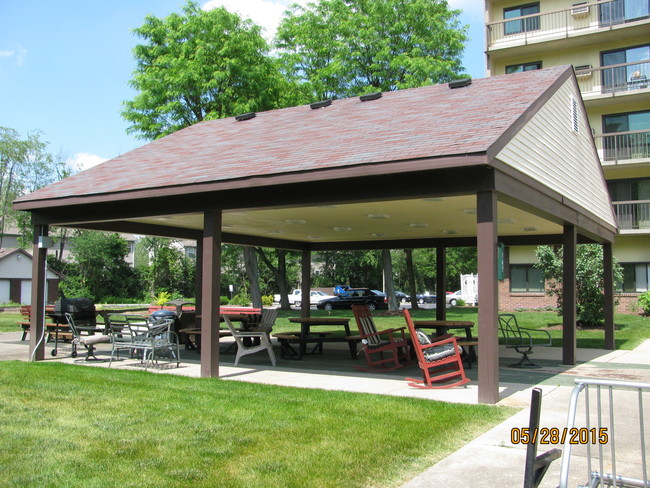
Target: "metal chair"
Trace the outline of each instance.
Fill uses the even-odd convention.
[[[358,326],[361,340],[368,365],[368,367],[354,367],[362,371],[378,371],[385,372],[392,371],[412,363],[408,350],[408,344],[405,335],[405,327],[394,329],[386,329],[378,332],[375,325],[368,305],[352,305],[352,310]],[[393,333],[399,333],[401,337],[395,337]],[[383,357],[386,352],[387,357]]]
[[[97,330],[95,326],[79,326],[75,324],[74,316],[69,313],[65,313],[65,317],[70,329],[72,336],[72,350],[71,357],[76,358],[78,353],[77,349],[80,344],[85,347],[87,351],[86,361],[94,360],[99,361],[99,359],[94,355],[95,345],[101,343],[110,343],[111,339],[111,336],[102,334],[93,334]],[[82,335],[82,332],[93,333],[92,335]]]
[[[527,356],[533,352],[533,347],[544,347],[552,345],[551,337],[549,331],[520,327],[514,314],[499,314],[498,318],[500,331],[506,347],[514,349],[522,355],[522,359],[517,363],[509,365],[510,367],[521,368],[537,368],[542,367],[532,362]],[[541,339],[535,342],[534,334],[542,335]]]
[[[276,360],[270,340],[266,331],[240,331],[235,328],[227,315],[222,315],[223,319],[236,342],[237,346],[237,351],[234,365],[236,366],[242,356],[255,353],[261,351],[266,350],[273,366],[276,366]],[[250,345],[245,343],[244,339],[255,339],[259,340],[259,344],[254,344]]]
[[[408,310],[404,308],[403,312],[415,351],[419,366],[423,375],[423,379],[406,378],[410,386],[426,389],[434,389],[449,388],[466,384],[470,381],[465,374],[460,350],[453,335],[446,335],[438,337],[433,341],[422,331],[415,327]],[[454,380],[451,384],[448,380]]]

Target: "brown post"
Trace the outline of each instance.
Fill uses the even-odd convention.
[[[201,377],[219,377],[219,338],[220,314],[221,230],[222,214],[220,210],[204,212],[202,276],[202,282],[201,291],[202,295],[201,306]]]
[[[615,334],[614,311],[614,284],[612,243],[603,243],[604,289],[604,317],[605,339],[605,349],[615,350]]]
[[[447,285],[446,262],[446,248],[441,246],[436,248],[436,320],[446,320],[446,291]]]
[[[194,327],[200,328],[202,311],[202,288],[203,244],[202,240],[198,239],[196,243],[197,245],[195,267],[195,314],[196,318]]]
[[[574,225],[565,225],[563,239],[563,273],[562,296],[563,334],[563,355],[562,364],[567,365],[574,365],[576,361],[576,308],[577,304],[576,299],[576,267],[577,233]]]
[[[39,361],[45,359],[45,347],[44,332],[45,324],[46,284],[47,275],[46,264],[47,247],[46,244],[39,244],[40,237],[48,237],[49,229],[47,225],[34,225],[32,271],[31,306],[30,329],[30,357],[35,361]]]
[[[499,370],[498,317],[498,294],[497,253],[498,238],[497,221],[497,200],[496,193],[492,191],[477,192],[477,243],[478,265],[478,293],[479,297],[478,318],[479,351],[478,364],[478,402],[493,404],[499,402]]]
[[[311,278],[311,250],[302,250],[301,269],[301,317],[310,317],[310,300]]]

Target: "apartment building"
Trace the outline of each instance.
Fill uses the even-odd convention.
[[[650,283],[650,0],[617,0],[587,1],[565,0],[485,0],[486,48],[487,75],[492,76],[569,64],[574,68],[618,221],[620,233],[614,245],[614,255],[624,269],[624,282],[619,286],[621,311],[633,309],[639,293],[647,291]],[[536,260],[533,247],[513,247],[506,251],[506,275],[500,294],[502,308],[537,307],[555,304],[545,294],[541,274],[532,266]]]

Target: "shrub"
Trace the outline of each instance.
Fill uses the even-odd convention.
[[[250,306],[250,305],[252,301],[251,296],[245,293],[241,293],[237,295],[236,295],[230,300],[230,304],[235,305]]]
[[[170,301],[171,299],[171,294],[166,291],[162,291],[155,297],[154,302],[157,306],[161,306]]]
[[[263,295],[262,298],[262,305],[265,307],[269,307],[273,305],[274,299],[273,295]]]
[[[638,297],[638,305],[643,311],[643,315],[650,315],[650,291],[647,291],[643,293]]]
[[[230,304],[230,299],[226,296],[220,296],[220,305],[226,305]]]

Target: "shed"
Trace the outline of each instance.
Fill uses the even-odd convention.
[[[27,305],[31,304],[32,284],[32,255],[20,248],[2,248],[0,251],[0,303],[6,303],[10,302],[19,303]],[[46,275],[47,283],[46,300],[53,303],[58,297],[58,287],[61,277],[57,272],[48,269]]]
[[[604,244],[606,265],[607,341],[613,348],[613,295],[611,246],[618,229],[572,66],[561,67],[377,94],[198,123],[14,201],[14,208],[32,212],[36,236],[46,236],[51,225],[196,239],[201,293],[196,302],[202,316],[202,376],[218,376],[218,343],[220,246],[222,242],[300,250],[303,257],[303,293],[309,293],[311,251],[365,248],[382,249],[433,247],[438,248],[438,289],[444,289],[444,248],[452,246],[477,246],[479,285],[479,402],[498,402],[497,245],[556,243],[565,245],[564,363],[575,363],[575,246],[578,241]],[[40,283],[43,267],[34,266],[34,280]],[[310,314],[306,302],[301,313]]]

